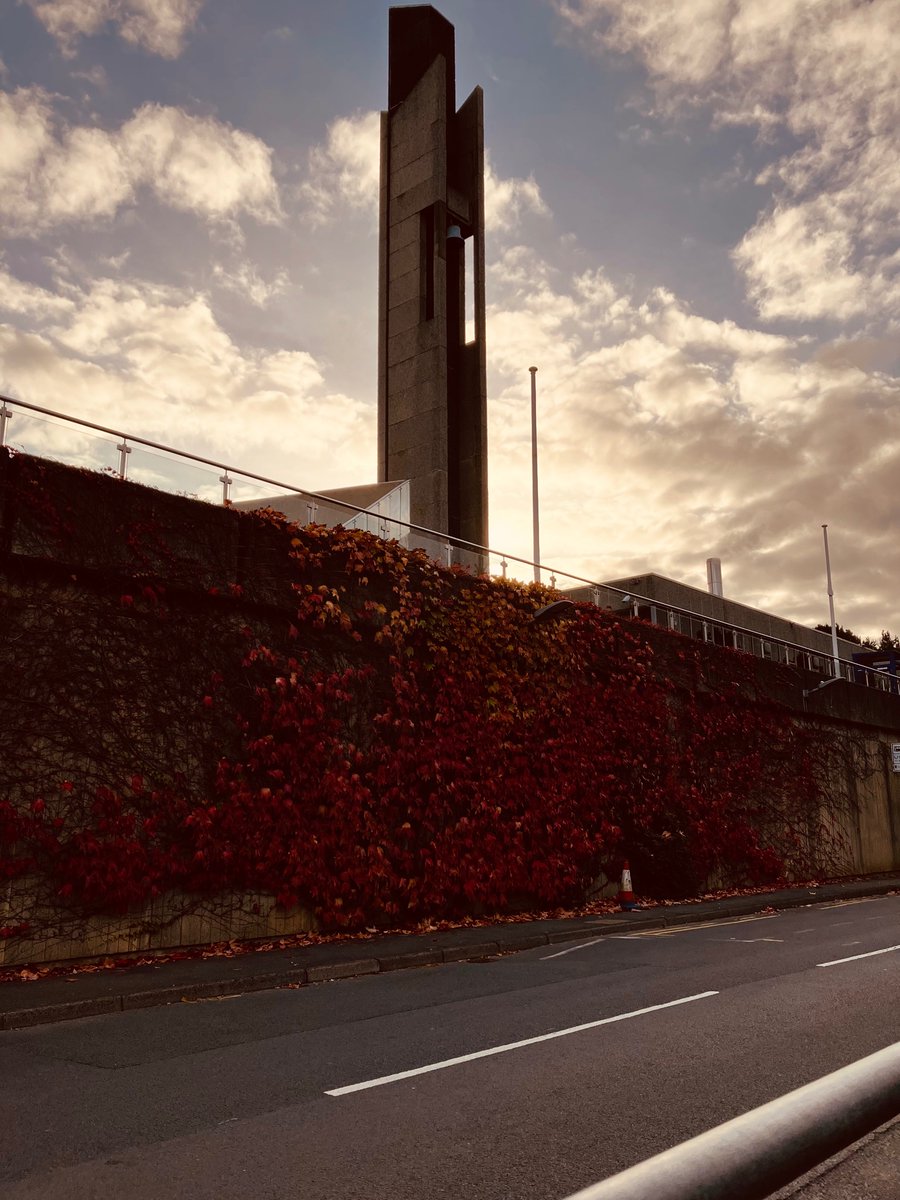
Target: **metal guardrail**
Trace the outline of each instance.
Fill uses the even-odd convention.
[[[621,598],[616,608],[663,627],[714,644],[822,674],[827,679],[842,679],[854,684],[900,694],[900,678],[842,659],[835,663],[825,634],[821,651],[726,622],[604,584],[517,556],[491,549],[369,509],[348,505],[344,501],[119,430],[22,401],[0,395],[0,448],[9,442],[10,423],[19,409],[24,417],[34,413],[42,436],[35,440],[40,448],[53,443],[54,429],[79,430],[83,436],[102,435],[101,447],[82,447],[73,455],[80,466],[93,457],[95,465],[103,461],[90,451],[109,456],[110,462],[98,467],[126,479],[133,450],[144,449],[154,458],[149,465],[159,471],[161,463],[186,464],[214,472],[202,481],[208,495],[191,492],[199,499],[218,499],[227,504],[232,498],[232,490],[242,487],[258,492],[260,485],[307,498],[312,521],[319,505],[347,513],[347,522],[366,516],[368,529],[385,537],[396,537],[410,548],[420,548],[436,561],[506,578],[509,567],[519,568],[523,583],[534,576],[548,579],[551,589],[592,589],[594,603],[601,605],[601,596]],[[34,447],[27,452],[53,458]]]
[[[568,1200],[762,1200],[900,1114],[900,1042],[884,1049],[715,1128],[604,1181],[577,1192]]]

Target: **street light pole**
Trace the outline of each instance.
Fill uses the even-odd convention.
[[[827,524],[822,524],[826,567],[827,589],[829,603],[835,678],[841,678],[839,653],[833,595],[827,529]]]
[[[533,545],[534,579],[536,583],[540,583],[540,553],[539,520],[538,469],[537,430],[536,375],[538,367],[533,366],[529,368],[531,375],[531,416],[532,438],[532,496],[533,518]]]

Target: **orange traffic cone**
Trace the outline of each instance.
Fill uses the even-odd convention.
[[[624,860],[620,886],[617,899],[623,911],[630,911],[635,910],[639,907],[636,903],[632,887],[632,882],[630,869],[628,860]]]

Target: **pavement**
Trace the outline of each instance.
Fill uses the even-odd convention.
[[[773,1196],[770,1200],[896,1200],[900,1192],[900,1117],[849,1147],[839,1155],[816,1168],[808,1174]]]
[[[773,908],[777,910],[831,901],[886,894],[900,889],[900,875],[892,874],[861,880],[825,884],[812,888],[793,888],[695,903],[648,907],[610,915],[507,922],[421,934],[390,934],[225,957],[195,958],[137,966],[123,966],[91,973],[46,976],[34,981],[16,980],[0,983],[0,1030],[10,1030],[103,1014],[253,992],[453,962],[476,961],[554,943],[728,919]]]

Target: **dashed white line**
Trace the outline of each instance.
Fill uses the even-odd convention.
[[[772,942],[783,943],[784,939],[770,938],[743,939],[735,938],[731,938],[729,939],[714,939],[718,941],[727,941],[732,943],[753,944],[761,942],[765,942],[774,943]]]
[[[817,964],[820,967],[827,967],[861,959],[880,955],[895,951],[900,950],[900,945],[896,945],[840,959]]]
[[[718,991],[707,991],[701,993],[575,1026],[511,1043],[490,1048],[389,1075],[324,1091],[326,1095],[336,1097],[384,1085],[468,1062],[581,1032],[591,1029],[678,1006],[717,995]]]
[[[594,938],[590,941],[569,947],[563,950],[547,956],[542,956],[539,961],[547,961],[555,958],[560,957],[580,949],[593,946],[598,944],[605,939],[599,936]]]

